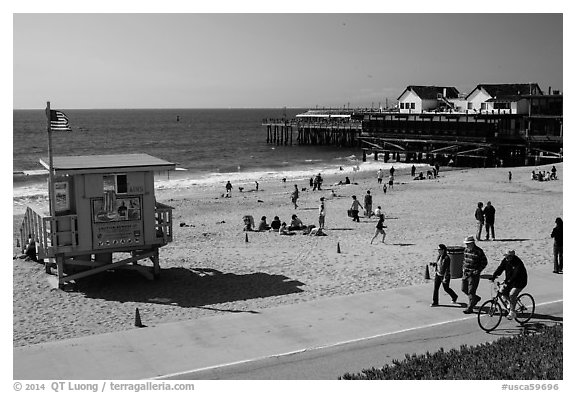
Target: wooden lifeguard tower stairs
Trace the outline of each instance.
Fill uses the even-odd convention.
[[[110,270],[123,269],[133,269],[150,279],[156,279],[160,273],[159,248],[173,240],[172,207],[156,201],[154,190],[154,172],[166,171],[175,169],[175,164],[144,154],[53,157],[54,183],[54,191],[50,195],[54,213],[27,208],[19,233],[21,244],[25,245],[30,237],[36,242],[38,260],[43,260],[48,274],[55,265],[57,269],[58,285],[61,289],[67,282]],[[139,262],[150,259],[152,266],[140,265]],[[41,164],[48,168],[47,159],[40,159]]]

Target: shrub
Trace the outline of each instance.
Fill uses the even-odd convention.
[[[338,379],[353,380],[445,380],[449,379],[460,380],[555,380],[563,378],[563,328],[561,324],[550,327],[544,327],[538,334],[522,334],[517,336],[501,338],[494,342],[470,347],[464,345],[457,349],[446,351],[442,348],[434,353],[427,353],[423,355],[406,355],[403,361],[394,360],[391,365],[387,365],[380,369],[375,368],[365,369],[360,373],[356,374],[347,373]]]

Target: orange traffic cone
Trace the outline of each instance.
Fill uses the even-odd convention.
[[[337,253],[341,253],[340,245],[338,241],[337,246]]]
[[[249,242],[247,232],[245,235],[245,242]]]
[[[139,310],[140,309],[136,308],[135,319],[135,326],[138,327],[144,327],[144,325],[142,324],[140,315]]]
[[[429,268],[427,264],[426,266],[425,275],[425,279],[428,279],[426,280],[430,279],[430,277]]]

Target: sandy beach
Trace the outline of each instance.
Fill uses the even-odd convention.
[[[407,169],[396,170],[394,188],[384,194],[374,171],[355,172],[353,185],[333,185],[345,177],[339,174],[326,176],[322,191],[311,191],[307,180],[273,180],[260,183],[258,192],[252,182],[246,184],[242,193],[235,186],[231,198],[223,198],[224,184],[157,190],[156,200],[174,207],[174,241],[160,250],[162,272],[160,281],[149,281],[135,271],[108,272],[77,281],[68,291],[54,289],[42,264],[13,259],[13,346],[21,346],[134,328],[135,308],[139,309],[142,321],[147,326],[231,313],[248,313],[275,306],[309,301],[318,298],[374,291],[425,283],[425,266],[435,258],[437,245],[461,246],[465,237],[475,233],[474,213],[477,203],[491,201],[496,210],[496,241],[479,241],[489,260],[486,272],[492,273],[507,249],[515,249],[528,268],[546,265],[552,270],[552,240],[550,236],[556,217],[563,215],[563,164],[557,164],[559,181],[538,182],[530,180],[530,172],[537,167],[508,168],[441,169],[437,179],[413,181]],[[251,214],[257,223],[262,215],[269,221],[276,215],[288,223],[292,214],[297,214],[305,224],[317,225],[318,207],[321,195],[327,200],[326,236],[283,236],[269,232],[243,232],[242,216]],[[387,229],[386,245],[378,239],[370,246],[377,219],[361,217],[358,224],[345,214],[352,201],[351,196],[356,195],[362,204],[367,190],[372,192],[375,207],[380,205],[385,213]],[[307,191],[301,191],[297,209],[289,202],[294,183]],[[14,205],[14,240],[22,219],[22,205]],[[452,286],[461,297],[460,280],[454,280]],[[447,301],[447,295],[441,293],[440,302]],[[513,174],[512,182],[508,182],[508,170]],[[551,164],[537,168],[549,171]],[[337,196],[331,197],[331,188]]]

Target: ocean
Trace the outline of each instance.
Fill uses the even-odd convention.
[[[347,174],[362,170],[386,169],[392,164],[379,161],[362,162],[362,151],[358,148],[338,148],[334,146],[298,146],[295,140],[292,146],[278,146],[266,143],[266,129],[261,124],[263,118],[281,118],[286,110],[287,118],[291,118],[307,109],[161,109],[69,110],[57,108],[68,116],[73,132],[53,132],[53,155],[58,156],[145,153],[175,163],[178,169],[167,176],[157,177],[161,188],[189,187],[194,184],[223,183],[229,180],[235,185],[245,184],[274,179],[306,179],[319,171],[325,174],[342,172]],[[39,158],[48,156],[45,110],[13,110],[13,198],[24,198],[47,194],[46,179],[48,175],[39,162]]]

